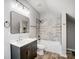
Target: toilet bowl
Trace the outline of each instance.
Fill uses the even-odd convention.
[[[37,54],[40,55],[44,55],[45,46],[40,44],[37,44]]]

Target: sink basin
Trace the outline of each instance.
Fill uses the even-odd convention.
[[[18,47],[21,47],[34,41],[38,39],[35,38],[26,38],[28,39],[16,40],[10,41],[10,44],[14,45]]]

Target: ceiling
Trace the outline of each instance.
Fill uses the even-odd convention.
[[[26,1],[26,3],[28,3],[36,10],[41,14],[48,12],[56,13],[60,13],[64,12],[71,16],[73,18],[74,18],[75,21],[75,0],[20,0],[22,1]]]
[[[47,5],[46,1],[42,0],[27,0],[39,13],[41,13],[47,10]]]
[[[62,14],[62,11],[68,13],[70,16],[75,17],[75,0],[25,0],[28,1],[39,13],[43,13],[48,11],[49,10],[53,12],[61,12]]]

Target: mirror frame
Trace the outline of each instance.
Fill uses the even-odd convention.
[[[29,28],[30,24],[29,26],[30,21],[29,17],[23,15],[15,11],[10,11],[10,33],[13,34],[24,34],[29,33]],[[11,29],[12,31],[11,25],[12,27],[12,12],[14,12],[27,18],[28,20],[28,28],[26,33],[19,33],[21,32],[16,33],[12,33]]]

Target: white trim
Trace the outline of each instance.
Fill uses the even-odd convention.
[[[75,49],[66,48],[68,49],[66,50],[74,51],[75,53]]]
[[[64,12],[62,12],[62,55],[65,56],[66,56],[66,39],[67,41],[66,32],[66,13]]]

